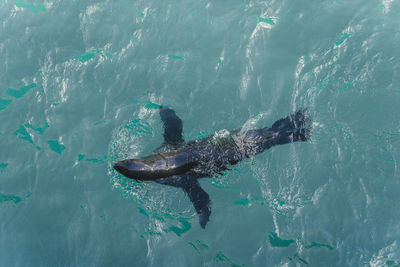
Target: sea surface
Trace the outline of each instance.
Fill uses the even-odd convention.
[[[400,266],[400,0],[282,0],[231,0],[227,1],[195,0],[0,0],[0,266]],[[164,141],[158,105],[165,105],[175,110],[183,122],[184,139],[191,140],[242,127],[255,128],[270,126],[275,120],[306,107],[312,119],[312,141],[277,146],[240,163],[218,176],[201,179],[200,184],[212,199],[212,215],[205,229],[201,228],[192,205],[183,190],[150,182],[138,182],[123,177],[111,168],[115,160],[148,155]]]

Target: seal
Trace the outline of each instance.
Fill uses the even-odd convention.
[[[302,109],[275,122],[272,126],[254,130],[245,130],[239,129],[231,131],[224,130],[199,140],[194,140],[185,142],[182,135],[182,121],[171,108],[160,106],[160,115],[164,129],[164,143],[150,155],[136,159],[127,159],[116,162],[112,165],[116,171],[129,178],[141,181],[152,181],[162,184],[181,188],[185,191],[199,216],[199,223],[203,229],[209,220],[211,213],[211,202],[209,196],[201,187],[198,181],[199,178],[215,176],[220,174],[239,162],[262,152],[276,145],[281,145],[301,141],[309,141],[311,129],[307,109]]]

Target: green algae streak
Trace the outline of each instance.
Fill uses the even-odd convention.
[[[48,142],[47,142],[50,148],[50,149],[59,154],[60,154],[67,148],[64,145],[59,143],[58,140],[48,140]]]
[[[198,248],[191,242],[188,242],[188,244],[192,246],[199,255],[200,253],[200,252]]]
[[[337,46],[341,45],[347,38],[351,36],[351,33],[343,33],[343,35],[341,37],[335,44]]]
[[[103,157],[90,158],[86,158],[86,161],[89,162],[101,164],[103,164],[107,158],[107,156],[103,156]]]
[[[265,18],[259,17],[258,20],[258,22],[263,22],[271,25],[275,25],[275,23],[273,19],[271,18]]]
[[[147,109],[159,109],[160,107],[161,106],[150,101],[145,105],[146,110]]]
[[[220,251],[215,255],[215,262],[222,262],[226,261],[227,262],[231,262],[229,258],[226,256]]]
[[[345,83],[343,87],[339,88],[339,90],[347,91],[353,88],[354,86],[352,82],[347,82],[349,83]]]
[[[144,209],[140,207],[138,207],[138,209],[139,213],[145,215],[146,217],[150,217],[149,216],[145,209]]]
[[[201,248],[205,249],[209,249],[209,246],[205,243],[200,240],[196,240],[196,244]]]
[[[98,55],[103,55],[103,54],[102,50],[98,49],[99,50],[94,50],[83,53],[76,56],[75,55],[75,59],[77,59],[81,62],[84,63],[88,61],[89,61],[94,58]]]
[[[15,4],[17,7],[29,9],[35,13],[37,13],[41,11],[43,12],[47,12],[47,10],[44,5],[43,3],[39,3],[36,5],[35,5],[31,3],[26,2],[23,0],[15,0]]]
[[[400,267],[400,262],[396,262],[392,260],[387,260],[383,266],[388,267]]]
[[[181,228],[180,228],[176,226],[172,226],[166,230],[164,231],[167,232],[174,232],[177,236],[181,236],[184,233],[190,230],[191,228],[191,223],[186,220],[182,218],[181,218],[177,220],[179,220],[182,226]]]
[[[242,266],[244,265],[239,265],[234,263],[225,255],[220,251],[215,255],[214,260],[216,262],[225,262],[229,263],[232,267],[237,267]]]
[[[250,204],[250,200],[248,199],[241,199],[232,203],[235,205],[237,205],[248,206]]]
[[[273,232],[270,232],[268,238],[270,243],[272,247],[287,247],[291,244],[294,243],[294,240],[287,240],[279,238],[277,234]]]
[[[305,248],[307,249],[315,247],[320,248],[326,248],[330,250],[331,250],[335,249],[331,246],[326,244],[323,244],[319,243],[313,242],[309,245],[306,245]]]
[[[306,260],[300,257],[298,253],[294,254],[292,257],[288,257],[289,260],[293,261],[297,261],[303,264],[307,264],[305,265],[309,264]]]
[[[8,163],[0,163],[0,173],[2,173],[6,171],[4,170],[8,167]]]
[[[19,129],[18,129],[12,134],[14,135],[18,138],[22,140],[24,140],[30,143],[36,147],[36,149],[40,150],[41,148],[35,144],[31,136],[23,125],[20,125]]]
[[[17,196],[1,194],[0,192],[0,203],[10,202],[11,201],[15,203],[15,204],[19,203],[22,199],[22,198]]]
[[[27,128],[29,128],[41,135],[43,135],[46,130],[48,129],[49,125],[46,121],[42,121],[44,122],[39,122],[36,126],[29,123],[26,123],[25,126]]]
[[[169,55],[168,57],[172,59],[181,60],[185,60],[185,58],[181,56],[173,55]]]
[[[192,246],[196,251],[196,252],[200,254],[201,250],[208,250],[209,248],[209,246],[203,242],[199,240],[194,241],[196,242],[188,242],[188,244]]]
[[[17,90],[12,88],[8,88],[7,90],[7,94],[15,98],[21,98],[23,96],[33,88],[37,87],[38,86],[34,83],[31,84],[26,86],[21,87],[19,90]]]
[[[12,101],[13,100],[4,99],[0,98],[0,111],[6,109],[8,106]]]
[[[106,123],[106,120],[101,120],[103,121],[99,121],[92,124],[95,126],[99,126],[98,125]]]

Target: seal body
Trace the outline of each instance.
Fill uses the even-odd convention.
[[[156,151],[151,155],[137,159],[128,159],[114,163],[114,168],[119,172],[132,179],[149,181],[183,174],[194,175],[198,178],[212,176],[228,169],[230,165],[234,165],[244,159],[262,152],[274,145],[281,144],[291,141],[298,141],[298,135],[275,132],[268,128],[252,130],[242,133],[237,130],[231,133],[225,130],[225,136],[213,135],[202,139],[183,143],[179,146],[170,148],[168,152],[164,152]]]
[[[217,175],[228,169],[242,160],[260,153],[273,146],[300,141],[307,141],[310,134],[309,120],[305,110],[301,110],[275,122],[272,126],[254,130],[243,131],[239,129],[231,131],[224,130],[203,139],[184,142],[182,135],[182,122],[172,109],[160,107],[160,113],[164,128],[164,144],[150,155],[136,159],[128,159],[120,161],[114,163],[114,169],[128,178],[144,181],[154,181],[158,183],[182,188],[188,195],[199,215],[200,225],[204,228],[209,219],[211,213],[210,200],[208,195],[200,186],[197,179]]]

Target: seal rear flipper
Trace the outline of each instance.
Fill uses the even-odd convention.
[[[274,123],[269,130],[279,133],[282,138],[281,143],[288,143],[296,141],[306,141],[310,139],[311,133],[310,119],[309,114],[307,109],[302,109],[297,111],[297,112],[279,120]]]
[[[201,187],[196,177],[191,176],[187,175],[183,175],[181,176],[174,176],[167,178],[160,179],[156,181],[158,183],[182,188],[186,192],[196,211],[199,216],[199,222],[202,228],[204,229],[209,219],[211,212],[211,202],[209,196]]]
[[[182,135],[182,120],[176,115],[174,110],[161,106],[160,107],[160,116],[163,123],[164,131],[164,143],[167,144],[173,145],[177,145],[183,142],[184,142]]]

